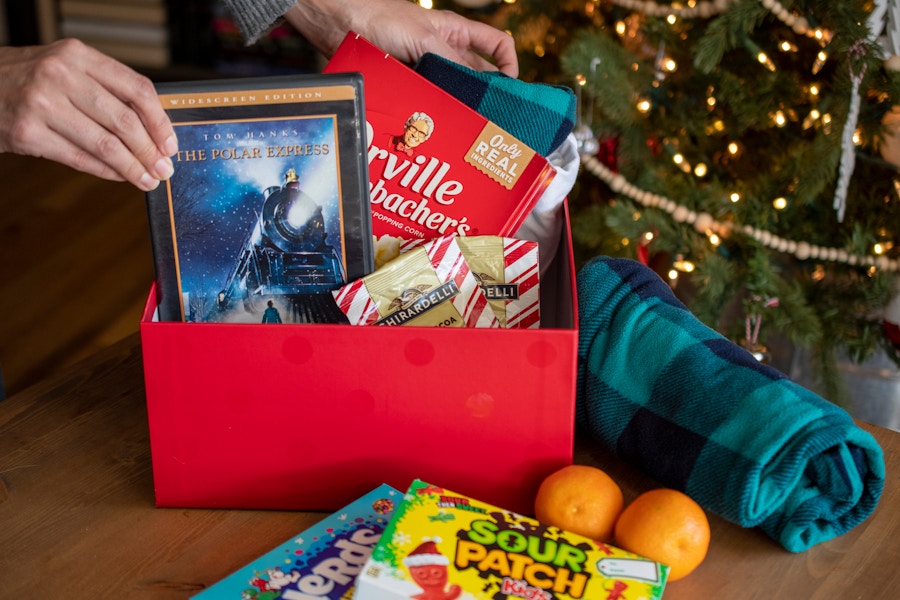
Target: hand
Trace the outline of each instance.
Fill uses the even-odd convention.
[[[471,20],[451,11],[429,10],[406,0],[298,0],[284,16],[305,38],[327,57],[331,57],[349,30],[355,31],[380,48],[403,62],[414,63],[425,53],[430,52],[479,71],[498,70],[512,77],[518,77],[518,62],[513,39],[507,34],[487,24]]]
[[[129,182],[144,191],[149,191],[173,174],[171,156],[177,152],[177,142],[173,128],[160,103],[152,82],[123,64],[73,38],[42,46],[0,48],[0,151],[46,158],[106,179]]]

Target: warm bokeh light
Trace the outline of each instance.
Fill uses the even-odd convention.
[[[825,51],[820,51],[817,56],[812,68],[812,74],[818,74],[824,66],[827,60],[828,56]]]
[[[775,71],[776,68],[774,64],[765,52],[760,51],[757,55],[757,61],[771,71]]]
[[[683,259],[679,259],[673,263],[673,267],[677,270],[683,272],[690,273],[694,271],[695,267],[694,263]]]

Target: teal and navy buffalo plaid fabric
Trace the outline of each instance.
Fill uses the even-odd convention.
[[[577,409],[579,422],[626,461],[636,465],[661,484],[684,491],[705,508],[745,527],[758,526],[790,551],[798,552],[844,533],[867,518],[875,508],[883,488],[885,473],[882,451],[872,436],[855,425],[851,417],[842,409],[793,382],[697,320],[653,271],[633,260],[597,258],[580,268],[577,278],[580,328]]]
[[[429,52],[421,58],[415,68],[418,73],[487,118],[543,156],[547,156],[560,145],[573,130],[576,113],[576,99],[573,91],[567,87],[525,82],[498,72],[482,72],[473,70]]]
[[[581,267],[578,274],[579,346],[577,418],[596,438],[663,485],[682,490],[707,509],[744,527],[758,526],[790,551],[798,552],[847,532],[870,515],[882,494],[885,474],[882,450],[872,436],[858,427],[844,410],[791,381],[697,320],[653,271],[633,260],[598,258]],[[518,81],[495,73],[479,73],[432,55],[416,67],[422,74],[545,156],[571,133],[575,110],[572,91]]]

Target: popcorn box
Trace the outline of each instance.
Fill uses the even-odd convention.
[[[438,481],[495,504],[526,513],[542,478],[573,460],[577,333],[572,246],[567,222],[551,268],[541,277],[541,329],[498,329],[287,324],[275,325],[160,322],[155,319],[155,287],[151,290],[140,325],[156,505],[166,507],[335,510],[383,482],[403,490],[416,478]]]
[[[669,572],[667,566],[611,546],[543,524],[524,516],[417,479],[409,488],[368,559],[357,581],[354,600],[384,600],[416,598],[454,598],[462,600],[494,600],[527,598],[531,600],[651,600],[661,598]]]
[[[302,600],[322,599],[339,600],[351,597],[358,574],[390,519],[403,494],[390,486],[381,485],[229,575],[191,598],[199,600],[243,600],[266,597]]]

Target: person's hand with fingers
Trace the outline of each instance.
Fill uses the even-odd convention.
[[[74,39],[67,39],[41,46],[0,48],[0,151],[46,158],[106,179],[129,182],[144,191],[149,191],[172,174],[172,157],[177,151],[177,140],[172,126],[160,103],[152,82],[125,65]]]
[[[177,151],[177,140],[173,128],[160,103],[152,82],[122,63],[72,38],[45,45],[26,47],[0,47],[0,151],[46,158],[103,178],[128,182],[147,192],[172,175],[172,157]],[[320,51],[330,58],[348,31],[355,31],[400,60],[411,63],[430,52],[477,70],[498,70],[510,76],[518,76],[518,62],[512,37],[496,28],[449,11],[429,10],[406,0],[274,0],[228,0],[236,17],[255,24],[273,11],[288,10],[283,16]]]
[[[298,0],[284,16],[305,38],[327,57],[332,55],[348,31],[354,31],[399,60],[409,63],[417,61],[424,54],[430,52],[479,71],[498,70],[512,77],[518,77],[518,62],[513,37],[485,23],[468,19],[452,11],[424,9],[418,4],[402,0]]]

